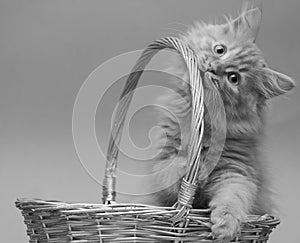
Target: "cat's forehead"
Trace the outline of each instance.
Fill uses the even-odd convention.
[[[196,23],[190,30],[185,38],[188,43],[193,46],[194,49],[199,52],[202,52],[209,55],[214,55],[213,50],[214,46],[218,44],[225,45],[227,49],[227,53],[220,59],[225,59],[229,60],[238,59],[243,55],[243,59],[249,59],[256,60],[255,63],[259,62],[264,62],[263,58],[259,49],[256,44],[251,41],[246,39],[241,33],[237,33],[233,31],[228,25],[213,25],[200,23]]]
[[[208,25],[200,23],[196,23],[193,28],[192,27],[188,33],[187,38],[195,45],[203,50],[207,49],[211,49],[212,45],[216,43],[221,43],[225,45],[230,49],[240,48],[241,47],[246,46],[249,48],[257,49],[257,46],[246,39],[241,35],[230,30],[230,28],[226,25],[214,25],[208,24]]]

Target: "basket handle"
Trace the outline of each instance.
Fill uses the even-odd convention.
[[[187,167],[186,174],[181,184],[181,188],[178,196],[177,207],[182,209],[180,211],[179,218],[187,213],[192,204],[197,184],[198,175],[200,166],[200,155],[202,147],[202,141],[204,126],[204,121],[203,117],[204,113],[203,89],[202,82],[204,73],[199,68],[193,51],[184,44],[180,39],[172,37],[167,37],[156,41],[145,49],[133,68],[127,80],[123,91],[120,97],[120,101],[117,108],[109,143],[106,161],[106,165],[105,176],[103,182],[103,202],[106,204],[114,203],[116,194],[115,190],[116,176],[116,169],[120,142],[124,123],[128,109],[138,82],[143,72],[145,67],[156,53],[161,50],[167,48],[175,50],[182,56],[187,66],[189,74],[190,86],[192,98],[192,111],[191,128],[192,130],[189,143]],[[178,219],[174,218],[175,222]]]

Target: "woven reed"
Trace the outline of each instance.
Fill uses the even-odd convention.
[[[209,217],[210,213],[208,209],[191,209],[198,178],[202,178],[200,169],[203,162],[200,157],[204,124],[203,117],[204,110],[202,81],[203,73],[198,66],[194,53],[177,38],[168,37],[159,40],[148,46],[142,54],[133,69],[127,80],[118,105],[108,149],[105,175],[103,183],[103,204],[69,203],[31,199],[20,199],[16,201],[16,206],[21,210],[24,217],[30,242],[72,242],[77,243],[92,242],[215,242],[211,234]],[[115,189],[117,160],[124,122],[135,89],[145,67],[156,53],[165,48],[176,50],[183,58],[186,63],[189,72],[192,100],[191,104],[192,112],[191,127],[192,131],[190,139],[186,174],[181,184],[182,188],[179,192],[177,204],[172,207],[158,207],[149,205],[121,204],[115,202],[116,193]],[[270,233],[279,223],[278,219],[269,215],[260,216],[252,215],[243,222],[240,234],[231,242],[267,242]],[[214,169],[214,164],[205,165],[206,173]]]
[[[110,205],[98,204],[79,204],[37,200],[26,200],[24,199],[15,203],[21,209],[28,229],[27,233],[32,243],[41,242],[70,242],[74,243],[93,242],[208,242],[214,242],[210,234],[209,210],[205,210],[191,209],[189,214],[186,219],[189,223],[184,227],[180,227],[180,224],[174,224],[169,220],[180,211],[170,207],[158,207],[147,205],[123,204],[114,204]],[[234,242],[257,242],[255,243],[267,242],[268,237],[272,230],[278,223],[278,219],[270,216],[249,216],[247,220],[243,223],[241,234]]]

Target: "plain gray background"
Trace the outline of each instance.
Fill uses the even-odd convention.
[[[100,202],[101,188],[85,171],[78,160],[73,144],[71,126],[73,105],[79,89],[90,72],[107,59],[126,52],[141,49],[154,40],[176,32],[167,28],[184,30],[184,26],[173,23],[177,22],[189,25],[197,19],[207,20],[226,13],[235,14],[241,7],[243,1],[231,0],[179,1],[175,0],[153,1],[132,0],[124,1],[105,1],[53,0],[49,1],[33,0],[28,1],[0,0],[0,73],[1,77],[0,100],[0,185],[1,195],[0,206],[1,210],[0,233],[2,242],[26,242],[25,227],[20,213],[14,206],[15,198],[22,197],[52,199],[75,202]],[[292,93],[282,97],[275,98],[269,113],[267,136],[265,148],[277,194],[276,201],[280,210],[279,215],[282,222],[272,235],[270,242],[275,243],[287,242],[291,243],[298,242],[300,183],[299,171],[300,127],[299,89],[297,87]],[[265,0],[263,20],[259,38],[259,44],[270,66],[290,75],[298,82],[300,76],[299,72],[300,54],[300,0]],[[106,142],[108,136],[108,131],[102,136]],[[99,128],[100,133],[106,128]]]

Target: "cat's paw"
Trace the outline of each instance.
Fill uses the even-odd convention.
[[[216,208],[212,210],[211,215],[212,228],[211,228],[213,236],[217,239],[218,242],[228,242],[232,240],[233,238],[237,236],[240,231],[240,222],[239,217],[229,210],[225,207],[216,207]]]

